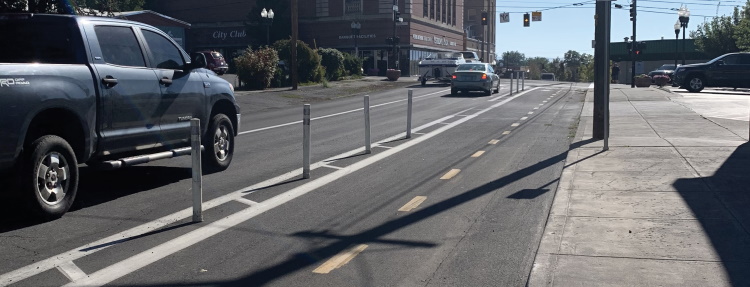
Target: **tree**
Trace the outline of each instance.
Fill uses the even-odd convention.
[[[502,60],[505,68],[519,67],[525,64],[526,63],[525,59],[525,55],[517,51],[507,51],[502,54]]]
[[[92,15],[101,16],[112,16],[114,12],[141,10],[145,0],[4,0],[0,5],[0,12],[20,12],[41,13],[64,14]]]
[[[712,57],[718,56],[724,54],[739,51],[736,39],[738,33],[737,24],[746,23],[748,19],[740,19],[740,15],[736,6],[735,13],[731,16],[714,17],[711,21],[698,25],[697,30],[690,33],[690,37],[694,39],[697,49]]]
[[[736,41],[737,49],[744,51],[750,51],[750,0],[748,0],[741,12],[735,7],[735,16],[738,20],[737,26],[735,28],[735,32],[734,36]]]
[[[550,67],[549,63],[550,63],[549,59],[542,57],[535,57],[531,58],[528,58],[526,61],[529,68],[529,79],[541,79],[541,73],[546,73]]]
[[[580,58],[580,67],[578,73],[578,78],[580,82],[589,82],[593,81],[594,77],[594,56],[586,53],[583,53]]]

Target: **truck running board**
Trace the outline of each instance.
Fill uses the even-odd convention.
[[[137,156],[102,162],[100,168],[105,169],[119,169],[119,168],[137,165],[163,159],[167,159],[191,154],[191,147],[186,147],[184,148],[175,149],[168,151],[151,154]],[[201,145],[201,151],[205,151],[205,147]]]

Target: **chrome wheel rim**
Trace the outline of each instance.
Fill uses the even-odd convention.
[[[64,156],[56,152],[51,152],[45,156],[37,165],[37,186],[36,190],[38,195],[46,204],[53,205],[60,203],[65,197],[68,184],[69,174],[69,169],[68,164]]]
[[[215,132],[214,137],[214,153],[217,159],[221,161],[226,160],[229,155],[230,143],[229,135],[229,131],[226,125],[220,125],[218,129]]]
[[[701,89],[703,85],[702,82],[703,81],[699,78],[692,78],[690,82],[690,87],[693,89]]]

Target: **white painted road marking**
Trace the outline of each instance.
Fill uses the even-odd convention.
[[[57,269],[70,280],[73,281],[79,280],[85,278],[87,275],[76,265],[71,261],[69,261],[57,266]]]
[[[244,210],[221,219],[98,271],[81,280],[73,281],[65,286],[96,285],[104,285],[144,267],[232,227],[338,179],[415,145],[419,144],[495,108],[503,105],[538,88],[532,88],[482,110],[469,117],[465,117],[393,148],[370,157],[276,196]],[[186,208],[181,211],[141,225],[69,251],[0,275],[0,285],[8,285],[61,265],[69,261],[89,255],[95,252],[128,240],[192,216],[192,208]],[[300,168],[282,175],[214,199],[204,203],[204,208],[209,209],[230,201],[264,187],[281,183],[301,175],[302,169]],[[414,129],[416,131],[429,127],[455,116],[451,115],[437,120]],[[342,154],[328,160],[354,155],[365,151],[363,147]],[[387,142],[404,137],[404,132],[377,143]],[[311,165],[311,169],[319,168],[326,161],[322,161]]]
[[[246,205],[253,206],[258,204],[259,203],[245,198],[243,197],[239,197],[234,199],[235,201],[246,204]]]
[[[494,145],[498,143],[500,141],[496,139],[494,139],[492,140],[487,144],[491,144]]]
[[[293,125],[302,123],[301,119],[300,121],[296,121],[283,124],[266,127],[252,130],[244,131],[237,134],[242,135],[250,133],[260,132],[261,131]],[[352,110],[331,114],[327,115],[318,117],[311,118],[311,120],[317,120],[337,116],[351,113],[361,111],[365,108],[359,108]],[[409,99],[401,99],[403,100],[398,100],[384,103],[370,106],[371,109],[377,107],[388,105],[400,102],[406,101]],[[450,90],[444,90],[412,98],[417,99],[425,97],[436,94],[443,93]]]
[[[475,158],[479,157],[485,153],[485,151],[478,151],[475,153],[470,157]]]
[[[505,131],[501,134],[503,135],[507,135],[510,134],[510,131]]]

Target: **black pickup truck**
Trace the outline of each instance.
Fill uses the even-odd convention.
[[[158,29],[141,23],[107,18],[32,14],[0,14],[0,93],[0,176],[8,181],[0,190],[17,192],[33,213],[48,219],[60,217],[69,209],[76,196],[79,177],[78,166],[82,162],[92,167],[113,169],[171,157],[190,154],[190,120],[195,117],[201,120],[204,168],[216,171],[226,169],[231,161],[240,120],[240,110],[235,101],[233,86],[205,68],[206,63],[199,57],[194,61],[168,36]]]

